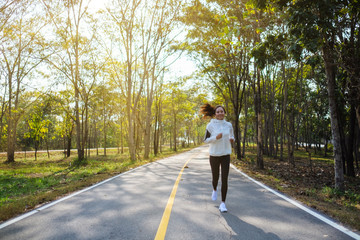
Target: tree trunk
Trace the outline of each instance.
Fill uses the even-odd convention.
[[[88,138],[87,143],[88,152],[87,157],[90,157],[91,155],[91,145],[92,147],[91,142],[92,144],[93,131],[91,121],[90,122],[89,134]]]
[[[248,97],[246,94],[245,99],[245,104],[244,102],[245,106],[244,106],[245,108],[244,112],[245,118],[244,131],[243,138],[243,149],[242,156],[244,159],[245,155],[245,143],[247,135],[248,118],[247,113],[248,115]]]
[[[331,125],[332,137],[334,149],[335,171],[335,187],[341,191],[345,190],[344,189],[344,178],[342,158],[342,152],[340,140],[340,132],[339,128],[338,115],[336,101],[336,84],[335,77],[337,68],[334,60],[332,56],[333,49],[327,46],[323,46],[323,55],[325,64],[325,68],[327,80],[327,86],[329,102],[330,114]]]
[[[236,108],[235,110],[234,108],[234,123],[233,121],[234,129],[235,141],[236,153],[237,159],[241,160],[241,136],[239,122],[239,115],[240,115]]]
[[[127,91],[127,107],[128,127],[128,133],[129,131],[128,140],[128,147],[131,161],[135,161],[136,159],[136,155],[135,138],[135,134],[134,130],[135,126],[135,113],[133,108],[132,110],[132,92],[131,73],[131,63],[128,63],[128,86],[129,84]]]
[[[358,124],[359,129],[360,127],[360,105],[356,107],[356,113]]]
[[[175,153],[177,150],[177,141],[176,143],[177,137],[177,122],[176,115],[174,112],[174,126],[173,133],[174,149]]]
[[[105,107],[104,110],[104,117],[103,121],[104,127],[103,125],[104,139],[104,156],[108,155],[107,154],[106,150],[107,146],[107,142],[106,144],[107,139],[107,135],[106,122]]]
[[[357,170],[359,170],[360,150],[359,152],[360,146],[360,128],[357,124],[355,127],[355,149],[354,153],[355,157],[355,161]]]
[[[6,85],[5,87],[4,94],[2,98],[1,107],[0,124],[0,136],[3,136],[4,125],[4,121],[3,120],[6,113],[6,94],[7,96]]]
[[[347,168],[346,172],[347,176],[355,177],[354,160],[354,154],[355,132],[356,116],[355,107],[353,103],[351,104],[350,113],[350,117],[349,134],[346,140],[347,146],[346,160],[347,162],[346,166]]]
[[[82,125],[80,118],[80,114],[79,103],[81,96],[80,97],[79,87],[80,83],[79,64],[79,42],[80,40],[78,30],[78,24],[76,29],[75,44],[75,82],[74,86],[75,90],[75,105],[76,129],[76,133],[77,139],[76,137],[77,142],[78,160],[80,161],[84,160],[84,148],[82,140],[83,136],[82,135],[83,133],[81,125]]]
[[[141,147],[142,139],[141,141],[142,136],[141,134],[143,131],[140,121],[142,118],[140,115],[141,113],[139,109],[136,113],[136,117],[134,117],[138,120],[135,123],[135,139],[136,153],[138,158],[139,156],[139,154],[142,150],[142,145]]]
[[[338,103],[337,106],[337,112],[338,120],[339,126],[338,124],[340,140],[341,152],[343,168],[343,173],[346,174],[346,170],[347,170],[346,166],[347,160],[346,161],[347,155],[347,149],[346,138],[343,124],[339,124],[345,122],[346,122],[345,117],[339,109],[340,107]]]
[[[5,162],[11,163],[15,162],[14,154],[15,150],[15,140],[16,130],[15,119],[12,108],[12,90],[12,74],[9,74],[8,79],[8,85],[9,89],[8,94],[9,92],[8,111],[8,118],[7,137],[7,161]]]
[[[159,135],[158,133],[159,137],[159,149],[161,154],[163,149],[162,147],[165,142],[165,138],[163,134],[165,133],[163,133],[162,118],[162,105],[160,101],[159,110]]]
[[[46,145],[46,147],[48,159],[50,159],[49,146],[49,141],[48,143],[49,136],[49,132],[47,132],[47,136],[45,141]]]
[[[291,103],[290,114],[289,114],[287,134],[288,136],[288,161],[294,168],[295,166],[294,152],[295,146],[295,134],[296,136],[295,129],[295,110],[296,112],[295,105],[295,101],[297,101],[297,97],[298,87],[299,76],[302,72],[302,64],[297,70],[295,82],[294,93],[294,98]],[[286,90],[286,94],[287,96],[287,92]]]
[[[157,125],[158,124],[157,120],[158,122],[158,117],[156,113],[155,118],[154,134],[153,141],[153,147],[154,155],[156,156],[158,153],[158,143],[159,143],[158,141],[159,133]]]
[[[285,131],[288,131],[287,122],[286,124],[287,114],[287,110],[288,92],[288,88],[286,70],[285,66],[282,62],[283,75],[284,85],[283,87],[284,95],[283,94],[284,99],[282,104],[282,108],[281,113],[282,111],[281,123],[281,127],[280,125],[281,131],[281,137],[280,156],[280,160],[284,160],[283,155],[283,147],[285,136]],[[288,141],[290,140],[288,139],[287,139]]]
[[[88,97],[86,97],[85,108],[85,118],[84,135],[83,143],[84,147],[84,152],[86,148],[87,149],[85,154],[86,158],[88,156],[90,156],[90,141],[87,139],[90,139],[89,134],[89,125],[88,108]]]
[[[70,157],[71,153],[71,149],[72,137],[71,132],[68,136],[67,134],[67,146],[66,153],[66,157]]]
[[[7,161],[5,162],[10,163],[15,162],[15,142],[14,138],[15,134],[14,132],[16,132],[15,125],[11,119],[12,118],[9,118],[8,129],[7,127],[8,134],[7,141]]]
[[[260,70],[256,67],[256,85],[255,89],[256,93],[255,98],[255,105],[257,125],[257,167],[260,169],[264,169],[263,155],[262,136],[262,124],[261,105],[261,86],[260,82],[261,82]]]
[[[35,161],[37,161],[37,157],[38,145],[37,141],[36,139],[34,144],[35,152]]]
[[[120,123],[120,138],[121,150],[121,154],[125,153],[124,152],[123,136],[123,122],[121,118]]]
[[[151,80],[149,83],[149,78],[148,76],[147,83],[147,90],[146,111],[145,131],[144,136],[144,158],[147,159],[149,158],[151,138],[151,133],[152,113],[153,98],[154,92],[154,84],[156,80],[155,71],[156,64],[156,60],[157,58],[155,56],[154,62],[152,68]]]
[[[94,146],[96,149],[96,153],[97,157],[99,155],[98,148],[98,136],[97,127],[97,123],[95,120],[94,125]]]
[[[294,122],[293,113],[288,117],[290,117],[288,120],[288,124],[289,126],[287,131],[288,149],[288,162],[294,167],[295,167],[294,154],[294,148],[295,144],[294,141],[294,137],[293,135],[295,130],[294,127]]]
[[[263,133],[263,154],[269,156],[269,136],[270,138],[269,131],[269,117],[268,110],[265,106],[262,111],[263,117],[264,128]],[[267,76],[264,76],[264,81],[263,79],[264,84],[262,86],[262,97],[264,102],[268,102],[269,100],[267,95],[267,91],[268,92],[266,88],[267,88],[268,80]]]
[[[151,125],[152,119],[151,120],[152,114],[151,108],[152,106],[152,96],[148,96],[146,107],[146,116],[145,123],[144,142],[144,159],[148,159],[149,157],[150,150],[151,132],[150,134],[151,129]]]
[[[10,163],[15,162],[15,156],[16,140],[16,136],[18,121],[19,116],[17,116],[18,104],[20,91],[20,79],[17,79],[17,85],[15,93],[15,98],[14,105],[12,105],[12,85],[11,87],[12,81],[12,75],[10,75],[9,78],[9,98],[8,105],[9,103],[8,110],[9,113],[8,118],[8,134],[7,141],[8,139],[7,150],[7,160],[6,162]]]
[[[270,115],[270,124],[269,122],[270,128],[270,141],[269,154],[270,156],[274,156],[275,154],[275,141],[276,137],[275,130],[275,92],[275,84],[273,81],[272,85],[270,81],[270,85],[269,89],[271,89],[270,92],[270,99],[271,104]]]
[[[155,114],[155,118],[154,135],[154,140],[153,138],[154,144],[154,153],[155,157],[158,153],[159,149],[160,132],[161,118],[161,105],[160,101],[156,103]]]

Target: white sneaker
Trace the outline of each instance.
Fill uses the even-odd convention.
[[[212,195],[212,200],[215,201],[217,200],[217,191],[213,190]]]
[[[227,212],[227,209],[224,202],[222,202],[219,207],[220,212]]]

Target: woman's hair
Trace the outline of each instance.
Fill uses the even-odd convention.
[[[205,118],[207,117],[211,117],[215,116],[216,109],[220,107],[223,108],[224,112],[225,113],[226,113],[225,108],[222,106],[221,105],[213,106],[208,103],[205,104],[200,107],[200,113],[204,115],[203,117]]]

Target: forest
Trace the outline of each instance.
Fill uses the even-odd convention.
[[[246,157],[246,147],[251,143],[256,144],[256,167],[264,169],[264,156],[269,156],[288,163],[296,169],[294,153],[299,147],[334,158],[334,186],[341,191],[345,189],[344,176],[358,178],[360,153],[360,9],[357,1],[259,0],[191,0],[185,1],[163,0],[111,0],[107,1],[87,0],[40,1],[24,0],[3,0],[0,6],[0,80],[1,84],[0,143],[1,152],[6,152],[6,163],[16,163],[15,151],[32,151],[36,151],[61,149],[68,158],[72,149],[77,149],[77,158],[80,162],[90,156],[90,149],[98,149],[117,148],[127,152],[132,161],[158,154],[165,145],[176,151],[179,146],[201,145],[207,122],[199,113],[200,106],[207,102],[224,105],[227,110],[227,119],[232,122],[236,139],[234,149],[236,159],[240,160]],[[186,67],[177,65],[176,60],[186,55],[196,63],[198,71],[181,77],[170,69]]]

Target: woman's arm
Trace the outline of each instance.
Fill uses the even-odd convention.
[[[204,142],[207,143],[211,143],[216,141],[217,140],[216,136],[211,136],[211,134],[207,129],[206,132],[204,139]]]
[[[235,141],[233,128],[231,123],[229,124],[230,126],[229,125],[230,129],[230,138],[229,138],[231,143],[233,143]]]

